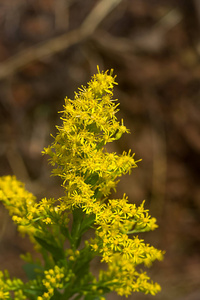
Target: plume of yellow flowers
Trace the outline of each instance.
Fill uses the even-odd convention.
[[[134,204],[128,202],[128,197],[124,194],[122,199],[109,199],[110,192],[115,189],[121,175],[128,173],[138,165],[133,153],[129,152],[120,154],[107,152],[106,144],[119,139],[123,133],[130,133],[122,121],[117,120],[118,105],[113,98],[113,88],[116,83],[113,71],[101,72],[96,73],[86,87],[82,86],[75,95],[73,100],[66,98],[61,118],[63,124],[57,127],[57,133],[52,144],[42,152],[50,156],[49,162],[53,167],[53,175],[61,177],[64,195],[58,199],[48,199],[44,198],[39,201],[30,193],[24,189],[24,185],[14,177],[6,176],[0,178],[0,199],[8,210],[19,230],[23,234],[28,234],[37,251],[42,254],[42,261],[34,261],[30,254],[24,255],[25,268],[29,281],[24,283],[19,279],[11,280],[7,271],[0,273],[0,299],[60,300],[67,299],[103,300],[106,293],[114,290],[120,295],[128,296],[134,292],[142,292],[154,295],[160,290],[160,285],[152,282],[145,272],[138,265],[150,266],[154,260],[163,258],[163,252],[144,242],[140,237],[138,233],[153,230],[157,227],[155,218],[151,218],[143,202],[138,207]],[[97,256],[101,257],[101,261],[107,264],[107,270],[101,270],[97,279],[90,271],[90,261]],[[87,241],[84,237],[84,233],[92,228],[95,235]],[[69,223],[71,213],[73,217],[72,222]]]

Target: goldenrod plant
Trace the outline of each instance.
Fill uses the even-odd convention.
[[[17,278],[11,279],[7,271],[0,271],[0,299],[61,300],[73,299],[96,300],[104,300],[106,294],[113,291],[122,296],[128,296],[134,292],[142,292],[154,295],[161,290],[159,284],[152,282],[145,271],[141,270],[141,264],[148,268],[154,260],[162,260],[163,252],[146,243],[140,238],[139,233],[156,229],[156,219],[150,216],[143,202],[138,206],[128,202],[128,197],[124,194],[121,199],[113,199],[109,196],[112,190],[116,190],[117,184],[121,175],[132,172],[130,171],[138,165],[131,151],[120,154],[107,152],[106,144],[119,139],[123,133],[129,132],[122,121],[117,120],[118,105],[113,98],[113,88],[116,83],[113,71],[96,73],[86,87],[82,86],[75,95],[73,100],[66,98],[61,118],[63,124],[57,127],[57,133],[52,144],[42,152],[50,156],[49,162],[53,167],[53,175],[60,177],[64,191],[63,196],[57,199],[42,198],[39,202],[34,195],[27,191],[22,183],[12,176],[5,176],[0,179],[0,199],[9,212],[20,233],[28,235],[35,246],[35,250],[41,254],[41,259],[34,260],[30,253],[22,256],[27,277],[26,283]],[[90,262],[97,257],[99,261],[100,269],[98,276],[93,274],[90,268]],[[89,231],[90,238],[86,239],[84,234]]]

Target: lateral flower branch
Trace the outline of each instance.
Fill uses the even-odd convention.
[[[145,271],[140,270],[142,265],[149,267],[154,260],[163,260],[163,252],[146,243],[139,237],[139,233],[157,229],[156,219],[151,217],[143,202],[138,207],[128,202],[128,197],[124,194],[122,199],[110,199],[111,190],[115,190],[120,177],[138,166],[133,153],[124,151],[120,156],[116,153],[109,153],[106,149],[106,144],[118,139],[125,133],[130,133],[122,121],[117,120],[118,105],[113,98],[113,88],[116,83],[113,71],[101,72],[96,73],[86,87],[82,86],[75,95],[73,100],[66,98],[63,112],[61,117],[62,125],[57,127],[57,133],[52,144],[42,152],[50,156],[49,162],[53,167],[53,175],[61,177],[64,196],[57,199],[48,199],[44,198],[39,201],[30,193],[24,189],[24,185],[14,177],[6,176],[0,178],[0,199],[8,210],[20,233],[28,234],[36,249],[41,255],[41,260],[34,261],[30,253],[22,256],[25,263],[24,269],[27,273],[28,281],[24,282],[20,279],[11,279],[7,271],[0,272],[0,299],[61,300],[67,299],[104,300],[106,294],[113,291],[120,295],[128,296],[134,292],[142,292],[154,295],[161,290],[159,284],[152,282]],[[96,278],[90,270],[90,262],[97,256],[107,265],[107,269],[101,270]],[[83,233],[93,230],[92,238],[86,239]],[[72,213],[72,224],[68,222]]]

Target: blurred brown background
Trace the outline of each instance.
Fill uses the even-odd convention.
[[[145,240],[166,251],[164,262],[158,262],[148,271],[154,281],[158,281],[162,286],[162,292],[155,297],[134,293],[129,299],[200,300],[200,188],[199,183],[200,155],[200,1],[174,0],[84,0],[0,0],[0,175],[13,174],[26,183],[26,187],[39,197],[57,197],[62,193],[57,179],[50,177],[50,168],[47,163],[47,158],[41,156],[41,150],[51,142],[50,133],[55,133],[55,125],[60,123],[57,111],[62,110],[63,100],[66,95],[72,98],[74,90],[89,81],[98,64],[101,70],[114,69],[119,84],[115,90],[115,97],[119,99],[121,111],[118,116],[123,118],[126,126],[131,129],[132,135],[126,135],[110,149],[121,152],[130,148],[136,153],[136,158],[142,158],[138,168],[133,170],[132,175],[122,178],[118,190],[117,197],[126,192],[131,202],[139,204],[144,198],[151,214],[157,218],[159,227],[156,231],[144,235]],[[29,242],[19,237],[6,211],[0,205],[0,261],[1,269],[7,268],[12,275],[24,277],[18,255],[31,249]],[[111,293],[106,299],[123,299]]]

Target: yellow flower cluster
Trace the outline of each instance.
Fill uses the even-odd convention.
[[[121,296],[125,295],[127,298],[131,293],[136,292],[140,292],[149,293],[154,295],[161,290],[160,285],[150,282],[150,278],[147,276],[146,272],[139,273],[135,267],[135,263],[133,258],[121,259],[120,255],[115,255],[114,259],[111,265],[109,262],[108,271],[100,271],[100,281],[105,282],[109,282],[112,290],[114,290]]]
[[[13,291],[14,293],[14,300],[25,300],[26,298],[26,296],[24,294],[22,289],[23,283],[20,279],[15,279],[11,280],[7,271],[4,271],[4,274],[1,270],[0,272],[0,299],[2,300],[11,299],[10,296],[10,291]]]
[[[134,263],[135,265],[143,263],[148,266],[156,259],[162,259],[162,252],[145,243],[136,236],[133,238],[129,238],[129,234],[145,231],[153,230],[157,227],[155,218],[150,218],[148,211],[144,209],[144,201],[138,208],[133,204],[129,204],[126,196],[124,195],[123,199],[116,199],[109,200],[107,204],[101,204],[97,213],[96,211],[96,216],[95,223],[97,226],[96,234],[97,238],[92,241],[92,248],[102,254],[102,261],[112,262],[113,256],[117,253],[121,254],[122,258],[127,259],[133,258]]]
[[[77,207],[81,206],[84,209],[91,212],[91,203],[103,197],[107,197],[110,193],[111,189],[115,189],[117,183],[116,179],[123,174],[130,172],[132,168],[137,166],[132,154],[124,152],[121,156],[114,153],[108,153],[105,147],[107,143],[117,139],[125,132],[129,132],[123,123],[123,119],[120,123],[116,117],[118,104],[112,99],[114,83],[116,85],[115,78],[112,74],[100,73],[94,75],[92,81],[88,83],[88,88],[82,87],[79,93],[76,93],[74,100],[66,98],[62,117],[63,125],[58,128],[58,133],[53,144],[43,151],[51,156],[50,162],[54,167],[53,174],[61,177],[67,194],[63,200],[66,208]]]
[[[62,199],[67,208],[80,207],[88,214],[95,214],[96,238],[91,242],[91,246],[94,251],[102,256],[102,260],[108,263],[110,271],[116,262],[116,258],[122,262],[123,270],[119,268],[119,276],[117,276],[117,285],[120,285],[120,290],[116,289],[120,294],[127,295],[132,292],[142,290],[153,294],[160,289],[159,285],[148,282],[144,272],[140,276],[136,271],[134,267],[142,263],[148,266],[156,259],[162,259],[163,253],[138,238],[138,236],[128,237],[132,234],[156,229],[156,219],[149,216],[148,211],[144,209],[144,201],[138,208],[133,204],[128,203],[128,198],[124,195],[123,199],[111,200],[107,198],[113,188],[115,190],[118,178],[123,174],[130,173],[131,169],[137,166],[134,158],[134,154],[123,152],[122,156],[115,153],[108,153],[105,147],[106,144],[121,137],[124,132],[129,132],[121,120],[121,124],[116,118],[118,104],[115,104],[112,98],[113,94],[113,87],[115,83],[115,78],[110,74],[98,72],[88,84],[88,88],[82,87],[79,93],[75,94],[74,101],[66,98],[62,119],[63,125],[58,128],[58,133],[53,144],[44,151],[51,156],[50,162],[55,168],[52,173],[61,177],[66,191],[66,196]],[[132,278],[132,283],[130,286],[129,270],[125,268],[127,260],[132,266],[135,274]],[[120,279],[123,273],[123,285]],[[145,276],[145,288],[144,281],[140,279]]]
[[[24,300],[24,292],[31,300],[68,299],[75,295],[77,300],[83,296],[87,299],[104,299],[104,294],[113,291],[126,296],[139,291],[154,295],[160,290],[160,286],[156,283],[151,282],[145,271],[138,271],[138,265],[150,266],[154,260],[163,258],[163,252],[144,242],[139,236],[140,232],[144,232],[157,229],[156,220],[150,216],[148,210],[144,208],[144,202],[138,206],[128,202],[128,197],[124,194],[122,199],[109,199],[112,190],[115,190],[120,177],[124,174],[130,173],[133,168],[137,167],[137,162],[134,158],[134,154],[130,151],[120,154],[107,152],[106,144],[120,138],[123,133],[129,133],[122,120],[118,121],[116,115],[119,109],[113,97],[113,89],[116,82],[112,73],[98,71],[97,75],[93,76],[87,87],[83,87],[76,93],[73,100],[66,98],[61,118],[63,125],[57,126],[58,132],[50,146],[44,149],[44,153],[50,155],[50,162],[53,167],[53,175],[61,177],[65,195],[58,199],[48,199],[44,198],[37,202],[34,196],[25,190],[24,185],[11,176],[0,177],[0,199],[9,211],[18,227],[21,233],[28,233],[42,255],[44,267],[39,263],[35,271],[35,263],[29,258],[24,258],[30,268],[31,263],[34,267],[30,273],[36,281],[29,281],[23,288],[21,283],[17,287],[8,286],[8,280],[0,276],[0,299],[11,299],[8,291],[15,291],[15,299]],[[107,270],[101,271],[98,280],[89,271],[90,261],[97,255],[101,257],[101,261],[107,263]],[[95,237],[85,242],[85,247],[81,241],[84,233],[91,228],[95,230]],[[68,226],[70,212],[73,216],[72,224]]]
[[[20,233],[29,235],[32,241],[34,241],[33,237],[37,230],[41,230],[41,224],[39,225],[36,221],[40,220],[47,225],[55,223],[60,216],[57,211],[55,204],[56,200],[54,199],[47,199],[45,198],[41,199],[39,203],[36,202],[36,197],[25,189],[24,184],[17,180],[15,176],[4,176],[0,178],[0,200],[8,210],[14,222],[18,225],[18,229]]]
[[[0,274],[0,299],[5,300],[9,298],[10,296],[10,294],[9,294],[7,286],[2,279],[2,271]]]
[[[13,176],[3,176],[5,177],[0,177],[0,198],[9,212],[11,216],[15,215],[22,219],[26,216],[29,211],[29,208],[33,206],[35,204],[36,198],[29,192],[25,190],[24,185],[24,184],[20,182]]]
[[[101,271],[100,281],[106,282],[110,282],[110,286],[111,290],[115,290],[118,294],[127,296],[136,291],[140,291],[154,295],[160,290],[160,286],[156,283],[150,282],[148,277],[145,272],[141,273],[137,273],[136,266],[143,263],[144,265],[149,267],[155,259],[162,260],[163,258],[163,252],[146,243],[137,236],[129,237],[129,234],[153,230],[157,227],[155,218],[151,218],[148,214],[148,210],[144,210],[144,201],[138,208],[133,204],[129,204],[126,196],[124,195],[123,199],[116,199],[109,200],[107,204],[101,204],[99,210],[96,214],[95,224],[97,225],[96,234],[96,238],[91,241],[91,246],[94,251],[102,255],[102,261],[105,261],[108,265],[108,271]]]
[[[43,295],[37,297],[37,300],[49,300],[54,294],[54,289],[63,289],[65,282],[69,280],[70,279],[70,275],[69,273],[67,277],[65,277],[64,268],[59,268],[57,265],[53,268],[55,269],[51,269],[44,271],[45,277],[42,281],[42,282],[45,287],[47,291],[43,293]]]
[[[0,201],[2,201],[4,205],[8,210],[10,215],[11,215],[14,222],[19,225],[18,229],[23,233],[28,233],[30,237],[34,234],[35,230],[34,226],[26,226],[29,225],[28,214],[29,216],[30,209],[36,205],[36,197],[31,193],[26,190],[25,189],[24,184],[17,180],[15,176],[2,176],[4,177],[0,177]]]

